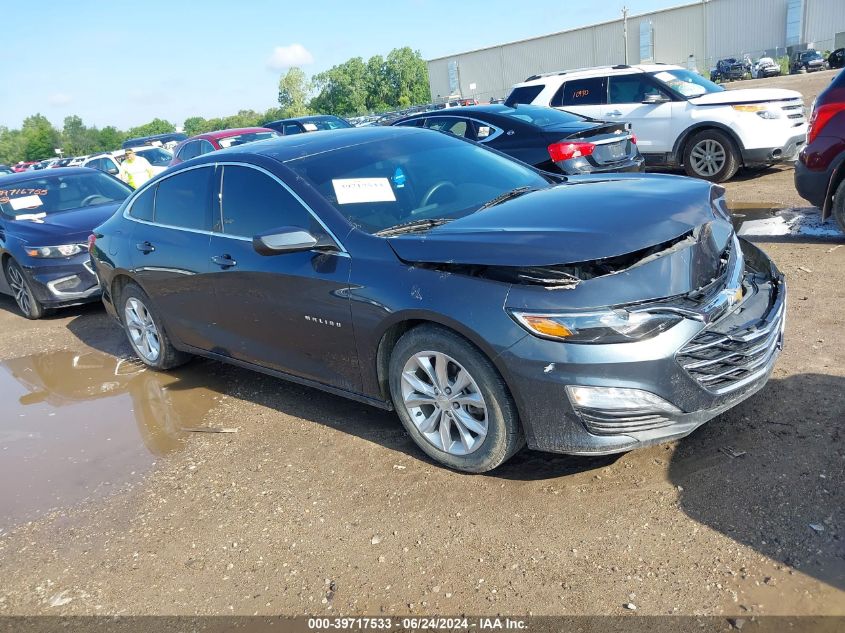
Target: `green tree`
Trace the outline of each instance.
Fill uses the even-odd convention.
[[[368,60],[367,64],[365,82],[366,80],[366,107],[368,111],[375,112],[386,110],[390,108],[390,92],[385,62],[384,58],[380,55],[375,55]]]
[[[430,91],[427,67],[419,52],[412,50],[409,46],[390,51],[385,61],[385,74],[390,96],[390,105],[403,107],[428,101],[430,97]]]
[[[85,126],[81,118],[76,115],[71,115],[64,119],[61,144],[64,154],[71,156],[89,154],[98,151],[103,148],[101,146],[99,131],[95,128],[89,128]]]
[[[348,115],[360,113],[366,111],[367,95],[367,67],[361,57],[355,57],[315,76],[314,82],[318,95],[311,100],[310,107],[314,111],[341,115]]]
[[[126,134],[120,131],[113,126],[107,126],[98,131],[99,141],[99,147],[105,151],[110,151],[119,149],[123,141],[127,138]]]
[[[175,126],[167,120],[156,118],[150,122],[143,125],[131,128],[128,132],[128,137],[130,138],[148,136],[160,134],[170,133],[175,131]]]
[[[308,113],[308,98],[312,88],[312,84],[307,78],[304,72],[299,67],[292,67],[280,78],[279,83],[278,102],[286,117],[294,117],[304,115]]]
[[[183,124],[184,133],[189,136],[193,136],[207,131],[207,122],[205,118],[198,116],[186,118]]]
[[[35,114],[25,119],[21,130],[23,138],[23,147],[24,159],[29,161],[40,160],[57,156],[54,150],[60,146],[60,135],[43,115]]]
[[[20,130],[10,130],[6,127],[0,125],[0,163],[10,165],[16,163],[24,158],[24,141],[23,136]]]

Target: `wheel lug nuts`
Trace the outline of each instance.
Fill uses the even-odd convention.
[[[459,404],[456,402],[452,404],[454,410],[459,408]]]
[[[451,394],[451,390],[450,388],[446,388],[445,391],[446,394],[449,395]]]

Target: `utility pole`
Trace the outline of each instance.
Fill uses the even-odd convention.
[[[622,10],[623,22],[624,58],[624,64],[627,65],[628,63],[628,25],[627,21],[628,15],[628,10],[627,6],[623,6]]]

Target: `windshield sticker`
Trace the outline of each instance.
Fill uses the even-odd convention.
[[[394,172],[393,178],[393,182],[394,186],[398,189],[404,188],[406,180],[405,174],[401,167],[397,166]]]
[[[14,211],[25,209],[35,208],[43,205],[41,198],[37,195],[29,195],[10,199],[9,203]]]
[[[223,148],[227,148],[233,145],[238,139],[238,137],[230,137],[232,138],[219,139],[218,141],[219,145]]]
[[[345,204],[379,202],[395,202],[396,198],[388,178],[353,178],[351,179],[333,179],[332,183],[338,204]]]
[[[677,77],[670,73],[665,71],[657,73],[653,76],[660,80],[665,82],[678,81]]]
[[[478,131],[478,138],[485,138],[491,135],[491,127],[487,126],[479,126]]]
[[[302,124],[304,129],[308,132],[313,132],[318,130],[317,125],[313,123],[307,122]]]

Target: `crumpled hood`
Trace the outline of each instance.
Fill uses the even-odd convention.
[[[689,102],[695,105],[716,105],[779,101],[794,99],[802,99],[802,95],[796,91],[784,89],[764,89],[757,88],[753,89],[747,89],[727,90],[719,92],[706,94],[690,99]]]
[[[77,242],[84,243],[95,227],[103,223],[113,215],[121,203],[112,203],[49,214],[38,221],[28,220],[20,220],[9,223],[9,232],[17,236],[23,241],[30,244],[46,246]]]
[[[634,177],[574,177],[567,183],[525,195],[454,221],[425,233],[402,235],[388,238],[388,242],[401,260],[418,263],[499,266],[546,266],[583,262],[623,255],[673,240],[703,224],[713,222],[729,224],[715,216],[710,201],[712,185],[707,182],[683,177],[659,175],[641,175]]]

